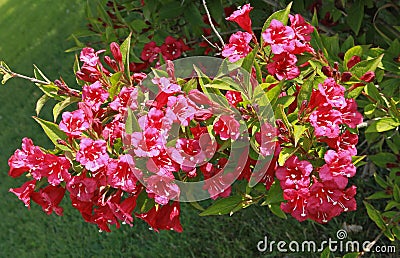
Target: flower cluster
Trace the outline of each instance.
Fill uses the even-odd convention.
[[[268,46],[273,56],[267,60],[267,69],[269,73],[274,75],[279,80],[286,79],[290,80],[299,76],[300,71],[297,65],[297,56],[306,52],[313,53],[315,52],[310,44],[311,37],[310,35],[314,29],[309,23],[308,24],[300,14],[295,15],[289,15],[291,26],[285,26],[280,20],[272,19],[268,28],[262,32],[262,38],[264,42],[263,47]],[[252,39],[257,46],[258,43],[251,27],[251,20],[249,14],[252,9],[248,3],[240,9],[234,12],[227,20],[236,22],[245,32],[238,31],[230,36],[229,43],[225,45],[222,52],[222,56],[228,57],[230,62],[235,62],[240,59],[247,56],[251,50],[250,43]]]
[[[190,50],[190,47],[187,46],[181,38],[177,39],[171,36],[167,36],[164,42],[161,46],[157,46],[156,41],[151,41],[145,44],[142,50],[140,57],[143,63],[132,63],[131,68],[132,71],[141,71],[149,67],[150,65],[155,63],[159,65],[161,58],[165,61],[168,60],[174,60],[182,56],[183,53]]]
[[[20,187],[9,190],[29,207],[32,200],[41,206],[47,214],[55,213],[61,215],[63,210],[59,205],[64,196],[68,195],[74,207],[80,212],[85,221],[95,224],[103,231],[110,231],[111,224],[119,227],[122,222],[132,226],[135,216],[146,222],[155,230],[170,229],[181,232],[179,201],[183,192],[179,182],[200,183],[208,198],[216,199],[236,195],[241,195],[235,207],[244,207],[263,200],[270,206],[290,214],[301,222],[308,219],[324,223],[344,212],[356,209],[356,186],[347,187],[348,181],[357,172],[351,158],[357,154],[357,127],[363,120],[354,99],[345,97],[347,89],[341,85],[353,76],[349,71],[340,74],[337,63],[332,69],[321,53],[314,51],[310,44],[313,27],[299,15],[288,15],[289,26],[276,19],[271,20],[258,41],[251,27],[252,23],[249,14],[253,8],[248,4],[232,13],[227,20],[236,22],[244,31],[234,33],[222,50],[222,56],[235,63],[226,74],[208,78],[203,74],[201,63],[191,78],[177,78],[173,60],[179,58],[188,48],[183,41],[169,36],[160,47],[154,41],[146,44],[140,56],[146,66],[154,64],[158,67],[165,61],[165,70],[155,70],[150,76],[140,72],[139,66],[131,67],[122,60],[129,52],[123,54],[117,42],[110,45],[111,56],[107,56],[101,61],[102,50],[97,52],[91,48],[84,48],[79,55],[82,65],[75,75],[82,83],[82,91],[72,90],[61,80],[50,86],[57,88],[57,96],[66,104],[77,101],[76,110],[63,112],[58,125],[48,122],[45,131],[57,147],[53,152],[34,145],[31,139],[24,138],[21,149],[16,150],[9,160],[9,176],[18,177],[25,173],[32,179]],[[367,71],[361,78],[362,83],[372,81],[375,75]],[[361,60],[355,56],[347,62],[348,70]],[[297,64],[299,54],[307,61],[301,65]],[[213,207],[204,212],[219,214],[217,208]],[[309,74],[314,74],[311,82],[307,81]],[[316,67],[323,67],[321,72],[315,72]],[[306,81],[310,86],[307,94]],[[360,86],[355,83],[348,88]]]

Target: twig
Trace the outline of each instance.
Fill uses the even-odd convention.
[[[0,66],[0,70],[2,70],[6,73],[11,75],[12,77],[16,77],[28,80],[34,83],[38,83],[44,85],[48,85],[52,83],[50,82],[48,82],[36,79],[37,78],[30,77],[16,73],[12,71],[1,65]]]
[[[209,45],[210,45],[215,48],[219,49],[219,47],[208,40],[207,37],[206,38],[203,34],[202,37]]]
[[[205,9],[210,25],[214,32],[216,34],[222,45],[223,47],[225,44],[221,36],[213,24],[212,19],[210,15],[209,11],[207,7],[206,2],[207,1],[203,0],[203,5]],[[220,47],[219,50],[221,50]]]

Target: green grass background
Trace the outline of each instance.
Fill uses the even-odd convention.
[[[364,229],[363,234],[349,233],[349,239],[364,241],[373,239],[377,233],[376,227],[367,217],[365,211],[362,207],[356,212],[345,214],[334,220],[326,227],[310,222],[298,223],[294,219],[282,220],[272,215],[266,207],[251,207],[230,217],[199,217],[196,210],[187,204],[182,204],[182,213],[181,220],[184,230],[182,234],[167,232],[156,233],[150,230],[144,222],[136,220],[133,229],[126,225],[110,233],[99,233],[96,226],[85,223],[77,211],[72,208],[67,197],[62,204],[65,209],[62,218],[55,215],[48,216],[34,203],[30,211],[12,194],[7,191],[11,187],[18,187],[26,180],[23,178],[15,180],[7,176],[8,169],[7,160],[14,150],[20,147],[22,138],[26,136],[32,138],[35,144],[46,147],[52,147],[40,128],[33,120],[35,103],[41,95],[39,90],[30,82],[15,78],[0,88],[0,257],[260,257],[274,257],[286,255],[278,253],[259,253],[255,245],[266,236],[272,241],[311,240],[320,241],[335,237],[343,222],[362,225]],[[0,60],[4,60],[16,72],[32,76],[32,64],[36,64],[52,81],[61,76],[74,88],[74,79],[72,75],[73,54],[68,54],[63,51],[75,45],[66,38],[85,24],[84,6],[86,1],[72,0],[0,0]],[[357,183],[361,192],[371,186],[368,182]],[[291,254],[296,257],[315,257],[319,254]],[[44,114],[49,114],[49,106]]]

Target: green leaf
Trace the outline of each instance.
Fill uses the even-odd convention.
[[[375,155],[369,155],[368,158],[375,164],[380,167],[386,168],[387,163],[396,163],[397,159],[396,155],[393,154],[388,152],[382,152]]]
[[[278,160],[278,164],[283,167],[287,159],[293,155],[297,150],[297,148],[282,148],[282,149],[279,155]]]
[[[287,219],[286,215],[282,210],[280,207],[280,204],[269,204],[268,206],[272,213],[279,217],[283,219]]]
[[[42,72],[36,65],[32,65],[34,66],[34,74],[36,79],[43,80],[47,82],[47,83],[51,83],[51,82]]]
[[[37,117],[33,117],[35,121],[39,123],[40,127],[41,126],[45,133],[55,146],[62,150],[67,151],[71,151],[69,150],[71,149],[64,145],[59,144],[57,140],[66,140],[67,138],[66,134],[62,131],[59,128],[57,124],[41,119]]]
[[[350,59],[354,56],[357,56],[362,57],[363,54],[366,49],[361,46],[357,45],[349,49],[345,52],[344,59],[344,65],[347,70],[347,64]]]
[[[378,66],[381,65],[382,57],[383,59],[383,54],[375,58],[367,60],[364,60],[354,65],[350,70],[350,72],[351,72],[359,78],[363,76],[366,72],[371,71],[375,71]]]
[[[198,215],[201,215],[199,216],[220,215],[229,214],[238,207],[242,207],[243,200],[242,196],[234,195],[226,198],[219,199],[216,201],[204,211]]]
[[[385,230],[386,228],[385,222],[384,221],[379,211],[375,209],[372,205],[365,201],[363,201],[364,204],[367,210],[368,216],[369,216],[371,220],[373,220],[380,229]]]
[[[358,0],[356,0],[350,8],[347,13],[347,23],[354,32],[357,36],[358,35],[362,22],[364,15],[364,5],[362,1]]]
[[[80,102],[78,101],[82,100],[76,97],[67,97],[66,99],[61,102],[57,103],[54,107],[53,110],[53,114],[54,122],[56,122],[58,117],[62,110],[63,110],[67,107],[73,103]]]
[[[284,83],[282,80],[279,84],[270,89],[266,92],[266,95],[272,107],[274,107],[277,100],[280,94]],[[266,85],[266,86],[270,84],[263,84],[265,83],[259,85],[260,87],[261,88],[265,88],[262,86]]]
[[[305,100],[309,101],[313,87],[313,83],[315,75],[316,74],[312,74],[303,84],[300,89],[297,99],[298,102],[297,105],[300,108],[302,104],[303,101]]]
[[[243,60],[242,64],[242,68],[248,72],[251,73],[252,68],[255,60],[256,55],[258,51],[258,46],[256,46]]]
[[[372,124],[368,126],[367,130],[364,132],[369,133],[373,133],[378,132],[378,133],[387,131],[392,130],[400,126],[400,122],[392,118],[390,118],[386,117],[378,120],[375,120]]]
[[[36,104],[36,109],[35,107],[36,115],[38,116],[41,110],[44,105],[50,98],[48,95],[44,94],[41,98],[39,98]]]
[[[132,32],[131,32],[121,45],[120,48],[123,64],[124,62],[126,74],[130,81],[131,83],[131,79],[129,67],[129,62],[130,50],[131,42]]]
[[[378,191],[371,195],[366,198],[368,200],[377,199],[381,199],[389,198],[393,197],[385,192],[387,191]]]
[[[264,32],[269,26],[272,20],[275,19],[281,21],[285,26],[287,23],[289,18],[288,15],[290,14],[290,10],[292,5],[292,2],[290,2],[286,8],[282,10],[280,10],[272,14],[266,21],[263,26],[261,31],[263,31]],[[261,47],[264,43],[263,37],[261,37],[260,42]]]
[[[379,91],[375,85],[373,84],[375,83],[368,83],[364,88],[366,94],[375,100],[382,104],[384,103],[384,100],[381,95]]]
[[[382,177],[381,177],[376,173],[374,173],[374,177],[375,181],[379,184],[378,185],[385,189],[390,186],[388,184]]]
[[[9,79],[13,78],[13,76],[12,75],[8,73],[4,73],[1,83],[4,85]]]
[[[385,211],[392,210],[390,209],[396,208],[400,208],[400,203],[392,200],[393,201],[389,201],[386,206],[385,209]]]
[[[307,129],[307,127],[303,125],[295,125],[293,126],[294,132],[294,134],[293,134],[295,142],[295,146],[297,146],[297,144],[300,139],[304,133]]]
[[[140,132],[140,127],[136,117],[133,113],[132,109],[128,108],[128,114],[125,123],[125,130],[126,134],[131,134],[134,132]]]
[[[356,252],[352,252],[354,253],[348,253],[343,256],[343,258],[355,258],[359,257],[360,253]]]
[[[329,258],[331,257],[330,248],[328,247],[326,247],[323,251],[320,256],[320,258]]]
[[[338,55],[340,51],[339,44],[339,35],[337,34],[333,36],[331,36],[329,37],[325,35],[321,35],[321,39],[325,49],[327,50],[328,56],[329,58],[335,60],[339,60]]]
[[[395,201],[400,202],[400,189],[398,185],[396,183],[393,188],[393,197]]]
[[[284,201],[283,195],[283,191],[278,180],[275,180],[273,184],[271,186],[266,197],[266,200],[260,205],[275,204],[279,204]]]

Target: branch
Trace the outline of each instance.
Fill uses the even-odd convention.
[[[205,9],[208,19],[210,23],[210,25],[214,32],[215,33],[222,44],[223,47],[225,44],[221,36],[214,26],[208,9],[206,4],[206,0],[203,0],[203,5]],[[220,48],[219,50],[221,50]]]
[[[10,74],[13,78],[14,77],[25,79],[30,81],[34,83],[38,83],[44,85],[48,85],[52,83],[50,82],[48,82],[36,79],[37,78],[30,77],[20,74],[14,72],[5,67],[6,66],[0,65],[0,71],[3,71],[5,75],[6,74]]]

